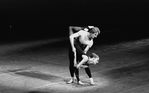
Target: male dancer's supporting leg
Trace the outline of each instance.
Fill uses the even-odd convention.
[[[74,53],[72,51],[71,47],[69,47],[69,69],[71,77],[71,79],[67,82],[68,84],[73,83],[74,83],[75,79],[74,81]]]

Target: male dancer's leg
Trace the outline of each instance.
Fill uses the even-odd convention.
[[[79,82],[80,81],[79,76],[79,71],[75,66],[74,68],[74,72],[76,76],[77,82]]]
[[[69,53],[69,68],[71,77],[74,77],[74,54],[71,50]]]
[[[69,84],[74,82],[74,53],[73,53],[71,48],[69,48],[69,69],[71,77],[71,80],[67,82]]]

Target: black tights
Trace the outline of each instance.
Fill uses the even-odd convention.
[[[71,51],[69,51],[69,62],[70,60],[69,68],[71,77],[74,77],[74,73],[76,75],[77,81],[81,80],[79,78],[79,70],[75,67],[74,66],[74,53]],[[89,77],[90,79],[92,77],[91,72],[89,67],[85,68],[85,71]]]
[[[85,70],[89,78],[91,78],[92,77],[91,72],[89,67],[85,68]]]
[[[79,75],[79,71],[75,66],[74,68],[74,72],[76,76],[77,81],[80,81]],[[86,68],[85,69],[85,70],[87,74],[89,77],[90,79],[92,77],[91,72],[89,67],[88,67]]]

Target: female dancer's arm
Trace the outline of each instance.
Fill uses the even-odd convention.
[[[88,56],[86,55],[82,55],[82,59],[83,58],[79,64],[78,63],[77,68],[80,68],[82,64],[83,64],[88,61]]]

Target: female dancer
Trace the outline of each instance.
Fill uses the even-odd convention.
[[[74,83],[74,72],[75,74],[77,79],[77,83],[80,84],[84,84],[80,81],[79,76],[79,72],[77,68],[76,67],[78,59],[77,56],[78,58],[78,52],[81,51],[86,54],[90,47],[91,48],[93,44],[93,39],[97,37],[98,35],[99,33],[100,35],[100,31],[98,27],[90,26],[88,28],[80,27],[74,27],[70,26],[69,28],[69,32],[70,36],[69,35],[70,41],[69,56],[70,63],[69,67],[71,78],[71,80],[66,83],[70,84],[68,83]],[[85,68],[85,70],[88,75],[91,74],[90,70],[89,68]],[[73,30],[78,30],[78,32],[73,33]]]
[[[88,56],[84,53],[80,51],[79,51],[77,55],[78,55],[77,58],[78,59],[77,62],[77,66],[76,66],[79,70],[82,66],[83,69],[84,67],[87,74],[88,75],[90,80],[90,84],[93,85],[95,84],[91,74],[91,72],[89,68],[89,64],[94,64],[94,65],[98,63],[99,59],[99,56],[97,54],[93,53],[92,54],[91,56]],[[76,75],[76,78],[79,79],[79,77],[80,76]],[[77,74],[79,74],[78,71]]]
[[[96,65],[99,61],[99,56],[97,54],[93,53],[92,52],[91,56],[87,56],[85,53],[81,52],[77,55],[79,56],[77,66],[76,66],[79,70],[82,66],[82,68],[86,68],[90,65],[88,64],[92,64]]]

